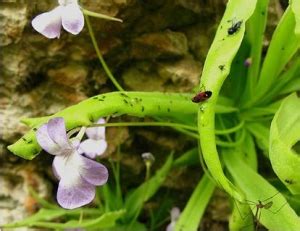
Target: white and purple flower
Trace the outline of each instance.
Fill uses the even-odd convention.
[[[67,31],[72,34],[76,35],[80,33],[84,26],[84,17],[82,12],[78,4],[78,0],[58,0],[59,6],[48,12],[43,13],[35,17],[32,21],[32,25],[34,29],[46,37],[51,39],[60,37],[61,30],[61,26]]]
[[[108,178],[108,170],[104,165],[83,156],[78,152],[79,140],[70,141],[67,137],[65,125],[63,118],[53,118],[47,123],[41,126],[37,131],[37,140],[40,146],[50,154],[55,155],[53,162],[53,167],[54,173],[59,180],[59,184],[57,194],[57,201],[63,208],[72,209],[88,204],[95,198],[95,187],[105,184]]]
[[[96,158],[96,156],[99,156],[103,154],[107,148],[107,143],[105,139],[105,127],[103,126],[98,126],[100,127],[95,127],[87,128],[86,130],[86,134],[89,138],[80,143],[79,150],[80,153],[84,153],[85,155],[86,156],[92,159]],[[103,124],[105,123],[105,119],[101,118],[97,121],[96,125],[97,124]]]
[[[179,219],[180,213],[180,209],[177,207],[173,207],[170,213],[171,217],[171,221],[168,226],[167,225],[166,231],[173,231],[175,230],[175,226],[178,219]]]

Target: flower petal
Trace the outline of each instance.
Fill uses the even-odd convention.
[[[104,126],[102,127],[95,127],[87,128],[86,131],[87,136],[91,139],[97,140],[104,139],[105,139],[105,128]],[[106,122],[105,119],[101,118],[95,123],[98,124],[104,124]]]
[[[80,158],[81,156],[75,151],[77,150],[73,150],[73,153],[66,155],[55,156],[55,157],[53,161],[53,165],[52,165],[55,172],[55,175],[59,176],[58,179],[63,178],[72,178],[74,173],[79,173],[80,166],[84,165],[84,163],[82,159]]]
[[[67,178],[65,177],[60,180],[57,193],[57,200],[60,205],[64,208],[68,209],[72,209],[80,207],[87,204],[91,202],[95,196],[95,186],[89,183],[83,179],[77,174],[73,174],[73,175],[72,179]]]
[[[59,38],[60,36],[61,26],[62,22],[61,17],[61,12],[62,6],[59,6],[49,12],[43,13],[35,17],[32,21],[32,25],[34,29],[46,37],[51,39],[56,37]]]
[[[37,141],[42,148],[50,154],[55,155],[60,155],[61,153],[61,147],[51,139],[48,133],[47,124],[44,124],[37,130],[36,135]]]
[[[91,160],[85,157],[80,155],[76,150],[72,154],[68,155],[55,156],[53,161],[53,165],[54,175],[59,179],[66,178],[72,180],[74,177],[74,175],[79,175],[84,179],[91,184],[96,185],[102,185],[106,183],[108,178],[108,171],[105,166],[93,160]]]
[[[82,156],[81,156],[83,160],[84,164],[81,168],[80,171],[80,175],[88,182],[94,185],[98,185],[96,186],[102,185],[106,183],[108,179],[108,172],[107,168],[103,165],[93,160],[91,160]]]
[[[70,149],[72,147],[68,140],[66,132],[65,123],[63,118],[59,117],[57,117],[49,120],[47,128],[48,128],[48,133],[51,139],[56,143],[62,148],[66,149]]]
[[[84,17],[82,12],[80,9],[78,4],[74,3],[73,4],[69,4],[63,7],[62,20],[62,25],[65,30],[75,35],[76,35],[81,32],[82,28],[83,30],[84,22]]]
[[[102,155],[105,151],[107,148],[107,142],[104,140],[98,140],[88,139],[79,144],[81,145],[79,147],[79,152],[83,153],[90,158],[93,159],[98,155]]]

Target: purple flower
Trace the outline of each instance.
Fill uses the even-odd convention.
[[[98,156],[102,155],[105,151],[107,147],[107,143],[105,139],[105,128],[104,126],[100,126],[98,127],[94,127],[88,128],[86,129],[86,133],[88,137],[88,139],[83,141],[80,145],[79,148],[79,152],[84,154],[90,158],[94,159],[97,155]],[[101,117],[97,122],[97,124],[104,124],[105,120]]]
[[[39,15],[35,17],[32,21],[32,25],[34,29],[46,37],[51,39],[54,38],[60,38],[61,26],[63,26],[64,29],[72,34],[76,35],[82,31],[84,24],[84,17],[82,12],[78,4],[77,0],[58,0],[59,6],[48,12]]]
[[[180,215],[180,209],[177,207],[173,207],[170,214],[171,216],[171,223],[167,226],[166,231],[173,231],[175,230],[175,226],[178,219]]]
[[[89,159],[79,154],[77,150],[79,146],[79,140],[70,141],[67,137],[65,125],[63,118],[53,118],[47,123],[41,126],[37,131],[37,140],[40,146],[50,154],[55,155],[53,162],[53,170],[55,175],[59,180],[59,184],[57,194],[57,201],[63,208],[72,209],[82,206],[91,202],[95,196],[95,186],[106,184],[108,177],[108,171],[105,166],[95,161]]]

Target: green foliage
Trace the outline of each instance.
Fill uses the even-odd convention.
[[[300,175],[299,167],[300,165],[300,155],[296,152],[299,151],[292,148],[300,141],[300,101],[296,94],[292,94],[283,101],[280,107],[276,113],[272,122],[270,134],[270,153],[269,155],[272,166],[275,172],[279,178],[293,194],[300,194],[300,181],[299,183]]]
[[[98,229],[113,227],[116,225],[116,220],[123,216],[125,212],[125,210],[103,213],[105,214],[99,214],[99,211],[94,211],[95,213],[94,215],[98,213],[98,217],[94,219],[85,219],[83,220],[79,219],[79,215],[85,213],[85,209],[73,210],[71,211],[58,208],[59,209],[41,209],[35,214],[28,218],[16,223],[3,226],[6,228],[11,228],[27,226],[28,227],[37,227],[57,229],[75,228]],[[54,222],[48,222],[51,220],[62,217],[67,215],[77,215],[77,220],[71,219],[66,222],[62,223]]]
[[[204,175],[197,185],[186,206],[181,214],[179,219],[176,224],[175,231],[186,230],[197,230],[197,228],[202,217],[204,213],[208,203],[213,193],[215,186],[213,182],[211,182],[211,181],[207,175]]]
[[[136,217],[141,210],[143,206],[144,202],[145,202],[155,194],[160,187],[161,185],[164,181],[172,166],[173,158],[171,154],[164,165],[163,165],[161,169],[157,171],[155,175],[135,189],[132,193],[129,194],[125,201],[125,207],[127,210],[126,217],[123,219],[127,220],[130,220]]]

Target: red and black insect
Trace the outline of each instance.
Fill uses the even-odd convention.
[[[210,91],[202,91],[204,92],[200,92],[195,95],[192,99],[192,102],[197,103],[202,102],[210,98],[212,94],[212,92]]]

